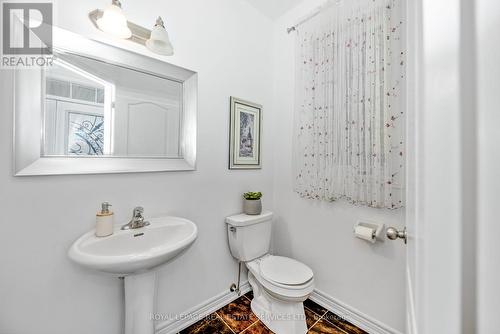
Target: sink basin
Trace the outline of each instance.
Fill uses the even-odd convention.
[[[197,237],[197,226],[192,222],[186,219],[174,217],[159,218],[149,219],[150,225],[138,229],[128,230],[121,230],[121,225],[114,226],[114,234],[108,237],[99,238],[94,235],[95,231],[90,231],[75,241],[68,252],[69,257],[75,262],[90,269],[106,273],[124,276],[125,302],[125,334],[155,334],[155,324],[151,317],[155,312],[155,301],[157,282],[157,275],[154,268],[174,258],[191,245]]]
[[[150,225],[139,229],[129,230],[121,230],[121,225],[115,227],[114,234],[108,237],[96,237],[93,231],[86,233],[73,244],[69,251],[69,257],[75,262],[85,267],[108,273],[122,275],[128,275],[152,269],[172,259],[192,244],[197,236],[197,228],[194,223],[186,219],[174,217],[149,219]]]

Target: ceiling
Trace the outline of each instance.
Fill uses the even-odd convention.
[[[275,19],[282,15],[302,1],[303,0],[245,0],[249,3],[271,19]]]

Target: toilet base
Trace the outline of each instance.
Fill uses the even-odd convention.
[[[276,298],[266,291],[257,281],[253,275],[249,272],[249,282],[253,289],[254,298],[251,302],[251,308],[254,314],[272,331],[277,334],[303,334],[307,333],[307,325],[306,323],[304,309],[302,301],[285,301]]]

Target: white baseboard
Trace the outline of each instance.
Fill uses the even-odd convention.
[[[314,290],[310,297],[311,300],[333,312],[338,316],[346,320],[369,333],[370,334],[400,334],[402,333],[381,322],[376,320],[356,309],[343,303],[336,299],[318,290]]]
[[[234,292],[226,291],[211,299],[201,303],[183,313],[183,316],[178,319],[173,319],[160,322],[156,325],[156,334],[172,334],[177,333],[195,323],[233,301],[240,297],[238,294]],[[240,287],[241,296],[251,290],[249,283],[245,282]]]

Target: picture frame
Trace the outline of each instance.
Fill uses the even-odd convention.
[[[243,100],[235,97],[230,97],[230,132],[229,169],[235,170],[240,169],[262,169],[261,151],[262,143],[262,105]]]

